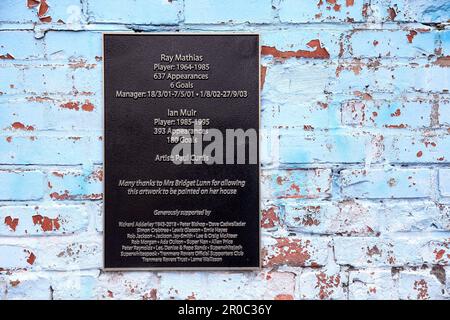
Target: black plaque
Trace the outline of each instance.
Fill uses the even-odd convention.
[[[258,138],[251,140],[252,132],[259,136],[259,36],[255,34],[104,34],[105,168],[105,226],[104,235],[105,245],[104,266],[106,270],[127,269],[253,269],[260,267],[259,188],[259,171]],[[223,140],[205,137],[213,132],[223,134]],[[239,128],[245,139],[238,140]],[[236,135],[227,137],[228,131]],[[219,145],[223,147],[220,157]]]

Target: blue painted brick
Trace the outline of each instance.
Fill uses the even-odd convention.
[[[36,12],[33,12],[33,10],[28,9],[26,1],[16,0],[4,0],[0,2],[0,22],[28,23],[37,20]]]
[[[371,3],[372,10],[380,14],[375,17],[380,17],[383,21],[406,21],[429,22],[447,22],[450,18],[450,3],[446,0],[435,0],[431,1],[425,0],[373,0]],[[390,8],[394,10],[395,14],[391,13]]]
[[[75,91],[82,92],[87,92],[101,95],[103,91],[103,74],[101,65],[97,65],[93,68],[87,67],[76,68],[71,72],[69,72],[69,75],[73,75],[73,87]]]
[[[267,67],[267,72],[262,95],[263,101],[270,101],[274,103],[293,102],[300,104],[307,104],[313,101],[318,101],[325,102],[327,98],[325,91],[329,91],[329,84],[335,76],[335,69],[328,62],[320,61],[315,61],[299,59],[289,59],[283,63],[274,63]],[[335,93],[339,93],[337,90]]]
[[[40,5],[38,3],[30,9],[27,5],[29,1],[13,0],[3,0],[0,4],[0,13],[1,11],[0,20],[1,22],[24,23],[34,22],[35,23],[47,23],[47,21],[43,21],[41,22],[38,16],[38,12]],[[56,1],[47,1],[48,9],[43,15],[43,17],[50,17],[52,23],[60,23],[61,20],[65,23],[71,23],[83,21],[81,4],[79,0],[60,0]]]
[[[29,66],[27,65],[14,65],[10,64],[3,66],[0,65],[0,91],[4,93],[15,94],[24,93],[41,95],[54,94],[69,94],[78,92],[91,93],[96,93],[98,94],[102,92],[102,71],[100,66],[95,65],[86,65],[81,61],[82,65],[80,67],[77,60],[76,62],[67,64],[53,64],[55,65],[46,64]]]
[[[101,245],[101,238],[96,235],[85,235],[82,237],[76,238],[72,236],[62,237],[58,237],[45,241],[36,241],[30,242],[28,238],[14,239],[3,241],[0,245],[0,264],[5,270],[16,269],[60,271],[82,270],[97,268],[101,268],[101,256],[102,252]]]
[[[342,104],[342,124],[357,127],[371,127],[399,129],[404,128],[422,128],[432,126],[430,118],[435,101],[424,101],[404,102],[397,98],[396,101],[378,101],[372,100],[366,101],[354,100],[348,101]]]
[[[313,40],[319,40],[321,45],[329,54],[331,58],[338,58],[340,54],[342,38],[347,35],[348,30],[339,30],[319,28],[304,29],[289,27],[285,27],[281,30],[275,29],[261,30],[261,45],[264,46],[274,47],[278,50],[283,51],[298,51],[296,50],[313,51],[317,49],[307,45]]]
[[[374,135],[354,132],[350,134],[343,132],[322,132],[304,133],[298,131],[288,131],[280,136],[279,157],[280,163],[287,164],[327,163],[355,163],[368,161],[369,162],[376,162],[380,156],[382,142],[380,138]]]
[[[98,200],[102,198],[103,194],[103,173],[102,169],[97,167],[98,168],[87,168],[83,170],[79,169],[55,170],[48,175],[49,197],[54,200]]]
[[[99,0],[89,0],[87,3],[89,22],[94,23],[107,23],[139,24],[170,25],[177,24],[180,20],[180,12],[182,8],[182,1],[178,0],[169,1],[153,0],[135,0],[127,1],[126,6],[121,2],[115,1]]]
[[[350,264],[358,268],[375,267],[387,267],[402,266],[406,265],[419,267],[425,264],[434,264],[447,265],[449,256],[448,258],[445,254],[443,259],[436,259],[436,253],[446,246],[448,232],[431,234],[419,234],[412,238],[411,233],[403,234],[394,234],[383,237],[334,237],[336,261],[340,264]],[[410,292],[415,289],[409,289]]]
[[[10,244],[1,243],[0,246],[0,264],[2,267],[2,269],[27,269],[31,267],[35,263],[36,259],[36,255],[30,250],[28,246],[21,246]]]
[[[447,29],[445,30],[440,31],[440,35],[439,38],[441,42],[442,53],[445,57],[446,56],[450,55],[450,30]]]
[[[49,274],[34,272],[17,272],[8,276],[8,283],[7,290],[6,299],[11,300],[51,300],[52,298],[51,288],[52,282],[48,275]]]
[[[0,55],[4,55],[9,54],[16,60],[31,59],[40,59],[44,58],[45,50],[44,41],[42,40],[35,39],[33,31],[12,31],[2,31],[0,38]],[[17,61],[9,61],[12,63],[17,63]],[[8,61],[4,61],[5,63]]]
[[[47,136],[15,136],[13,137],[4,135],[0,137],[0,162],[4,164],[82,164],[87,162],[92,163],[102,163],[103,159],[102,144],[101,137],[97,136],[71,136],[67,137]]]
[[[439,66],[426,64],[422,67],[413,65],[401,65],[396,68],[393,73],[393,78],[394,76],[396,86],[400,87],[405,86],[408,90],[412,90],[426,92],[448,92],[450,89],[450,78],[448,69]]]
[[[363,30],[350,33],[346,44],[349,47],[344,47],[344,57],[349,58],[382,57],[408,58],[425,57],[429,55],[434,55],[436,50],[440,47],[440,32],[428,29],[430,31],[409,29],[403,30],[394,30],[390,31],[384,30],[373,31],[367,30]]]
[[[184,5],[185,9],[184,14],[184,22],[190,24],[207,24],[230,23],[268,23],[272,21],[272,5],[271,0],[245,0],[247,1],[233,0],[224,1],[218,0],[185,0]]]
[[[447,127],[450,127],[450,101],[448,100],[444,100],[439,103],[439,123]]]
[[[36,67],[32,67],[24,70],[24,79],[25,77],[24,89],[29,92],[46,93],[71,93],[74,87],[73,71],[67,66],[58,66],[54,67],[50,66],[38,66]]]
[[[294,95],[286,95],[284,101],[274,102],[265,99],[263,100],[261,116],[262,118],[262,126],[269,128],[293,128],[302,129],[306,131],[320,129],[325,129],[336,128],[340,126],[340,120],[341,116],[339,103],[330,103],[319,101],[302,102]]]
[[[424,135],[399,134],[395,135],[385,135],[385,156],[388,161],[392,163],[448,163],[450,160],[450,137],[448,134],[440,135]]]
[[[263,198],[268,199],[303,199],[326,198],[330,196],[331,192],[331,170],[327,169],[301,169],[299,170],[267,170],[262,172]]]
[[[70,234],[84,231],[88,229],[89,219],[87,211],[83,206],[65,205],[58,205],[50,206],[46,205],[30,206],[0,206],[0,221],[6,221],[0,227],[0,236],[25,236],[48,235],[57,235]]]
[[[51,17],[53,23],[63,23],[73,27],[73,24],[84,23],[86,19],[82,9],[82,1],[76,0],[60,0],[56,1],[48,1],[49,9],[46,15]]]
[[[17,170],[0,170],[0,200],[38,200],[43,197],[45,178],[44,174],[40,171],[31,170],[27,171]]]
[[[450,87],[450,79],[448,76],[448,70],[439,66],[427,64],[415,64],[391,63],[383,62],[381,66],[373,68],[362,65],[358,61],[345,66],[345,64],[340,67],[340,71],[336,81],[332,79],[327,87],[330,92],[353,92],[358,91],[362,92],[369,90],[372,92],[389,92],[401,94],[401,93],[418,91],[425,92],[446,92]],[[358,68],[357,73],[354,68]],[[434,79],[439,79],[439,81],[434,81]]]
[[[428,198],[431,194],[432,170],[421,168],[419,169],[348,169],[341,171],[340,176],[341,191],[343,196],[347,198],[365,198],[369,199],[388,198]]]
[[[24,129],[14,129],[13,125],[19,123],[26,128],[32,127],[32,131],[44,131],[53,130],[64,131],[69,129],[74,131],[81,130],[95,131],[99,132],[103,129],[102,120],[102,103],[98,96],[73,96],[52,98],[48,97],[29,96],[25,98],[18,98],[9,100],[0,98],[0,107],[3,116],[0,119],[0,128],[6,134],[14,135],[23,133]]]
[[[100,58],[102,58],[102,32],[96,32],[78,31],[80,32],[60,31],[56,32],[50,31],[46,33],[45,38],[40,41],[45,41],[45,50],[47,59],[52,60],[84,60],[90,63],[99,63]]]
[[[289,229],[294,231],[317,234],[334,234],[336,233],[350,235],[368,235],[376,235],[381,229],[380,219],[378,218],[381,205],[371,203],[367,201],[344,201],[340,202],[328,201],[308,201],[300,203],[288,203],[285,207],[285,222]]]
[[[23,31],[9,30],[7,31],[2,31],[2,35],[0,38],[0,55],[5,55],[9,53],[15,60],[8,61],[6,60],[2,63],[17,64],[17,60],[35,60],[39,59],[64,61],[75,60],[85,60],[91,63],[98,63],[102,55],[102,32],[85,32],[81,31],[77,32],[69,31],[48,31],[43,39],[36,39],[32,31]]]
[[[440,169],[439,172],[439,188],[441,196],[450,197],[450,169]]]
[[[344,0],[330,1],[307,1],[285,0],[280,2],[279,6],[279,14],[281,22],[292,23],[323,22],[360,22],[365,21],[365,17],[363,13],[363,7],[369,2],[366,0],[356,0],[353,2],[349,2]]]
[[[22,70],[11,65],[2,65],[0,61],[0,94],[3,95],[9,93],[13,94],[16,93],[23,88],[21,84],[24,82],[23,70]]]

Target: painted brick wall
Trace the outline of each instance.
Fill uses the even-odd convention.
[[[1,0],[0,9],[0,299],[120,299],[207,299],[211,298],[260,299],[449,299],[450,290],[450,2],[446,0],[146,0],[115,1],[97,0]],[[254,273],[224,272],[158,272],[102,273],[102,66],[101,33],[105,31],[249,31],[262,33],[262,127],[272,130],[262,138],[263,160],[263,271]]]

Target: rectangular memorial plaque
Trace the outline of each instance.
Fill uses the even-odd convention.
[[[105,168],[105,196],[104,264],[105,270],[130,269],[255,269],[260,267],[259,191],[259,36],[255,34],[104,34]]]

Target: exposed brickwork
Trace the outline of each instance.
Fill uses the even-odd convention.
[[[0,299],[254,299],[448,299],[450,295],[450,45],[450,8],[448,0],[319,0],[315,1],[273,0],[220,1],[216,0],[136,0],[125,6],[118,2],[101,0],[18,1],[3,0],[0,6]],[[274,130],[262,138],[262,243],[263,269],[258,272],[148,272],[102,273],[102,112],[102,31],[248,31],[261,33],[262,95],[261,127]]]

